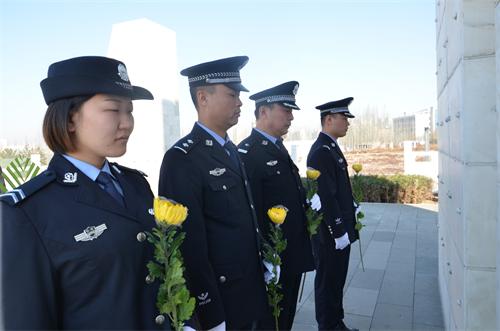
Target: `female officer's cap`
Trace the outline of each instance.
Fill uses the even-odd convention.
[[[41,81],[40,85],[47,105],[59,99],[80,96],[91,95],[100,93],[120,96],[129,97],[133,100],[140,99],[144,99],[153,100],[153,95],[147,89],[137,86],[131,85],[125,64],[122,62],[111,58],[96,56],[84,56],[69,59],[54,63],[49,66],[47,78]]]

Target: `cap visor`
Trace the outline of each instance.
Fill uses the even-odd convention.
[[[151,92],[148,90],[144,88],[137,86],[133,86],[132,99],[135,100],[153,100],[154,98]]]
[[[280,103],[285,107],[292,108],[290,109],[300,110],[300,108],[294,103],[284,102]]]
[[[250,91],[246,88],[240,83],[226,83],[223,85],[225,85],[230,88],[236,91],[241,91],[248,92]]]

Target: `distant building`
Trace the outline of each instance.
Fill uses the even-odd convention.
[[[434,111],[432,107],[415,112],[414,114],[393,118],[393,133],[394,145],[398,146],[402,146],[404,141],[411,141],[417,144],[425,144],[426,138],[430,138],[430,134],[434,132],[434,119],[433,121]]]
[[[113,25],[108,52],[108,56],[119,59],[125,63],[133,84],[145,87],[154,95],[154,101],[135,101],[134,106],[135,129],[129,141],[127,153],[117,161],[127,166],[138,169],[146,173],[153,192],[157,191],[159,171],[164,153],[170,147],[180,138],[180,124],[178,98],[178,73],[176,51],[176,33],[169,29],[148,19],[138,19]]]

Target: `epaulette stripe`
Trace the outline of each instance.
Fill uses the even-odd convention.
[[[2,195],[1,193],[0,198],[5,196],[9,196],[13,198],[11,199],[13,199],[15,204],[16,204],[20,201],[19,200],[14,193],[5,193],[3,194]]]
[[[182,151],[186,154],[187,154],[187,151],[182,148],[178,146],[174,146],[175,149],[178,149]]]
[[[248,151],[240,148],[239,147],[238,152],[245,154],[249,152]]]
[[[26,196],[23,190],[21,189],[14,189],[10,192],[14,193],[15,192],[19,193],[19,194],[21,198],[21,200],[25,199],[26,197]]]
[[[120,174],[123,172],[117,167],[117,166],[113,164],[112,167],[112,168]]]
[[[325,148],[329,150],[330,150],[330,147],[326,145],[321,146]]]

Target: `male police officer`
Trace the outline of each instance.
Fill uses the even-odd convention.
[[[316,266],[315,289],[315,300],[316,316],[319,330],[350,330],[343,322],[344,314],[342,302],[343,298],[343,290],[348,269],[350,249],[350,244],[359,238],[355,226],[355,209],[348,171],[347,162],[337,143],[337,139],[346,135],[349,125],[348,118],[354,118],[347,108],[354,98],[348,98],[331,102],[315,107],[321,111],[321,120],[322,130],[309,152],[307,165],[320,171],[321,175],[318,179],[318,192],[321,200],[323,217],[319,232],[319,238],[313,242]]]
[[[198,119],[191,132],[166,152],[160,172],[159,194],[177,201],[189,207],[189,214],[183,226],[186,236],[182,249],[186,270],[188,288],[196,300],[195,318],[188,324],[195,329],[252,329],[265,312],[267,302],[260,250],[259,232],[250,190],[245,170],[239,158],[236,147],[227,137],[227,130],[237,123],[242,103],[239,97],[240,91],[248,91],[241,83],[240,70],[249,60],[245,55],[200,64],[183,70],[180,74],[188,76],[191,96],[198,114]]]
[[[287,241],[287,247],[281,256],[282,262],[279,282],[282,286],[281,291],[284,297],[280,303],[282,309],[279,319],[279,330],[288,330],[292,328],[300,282],[302,273],[313,270],[314,264],[311,245],[307,231],[305,209],[307,207],[305,193],[296,167],[282,142],[282,136],[286,134],[293,119],[292,111],[300,109],[295,102],[295,97],[299,84],[295,81],[290,81],[252,95],[250,99],[255,101],[256,107],[255,114],[257,122],[249,137],[242,141],[238,147],[249,177],[259,225],[265,239],[268,239],[269,227],[271,223],[266,214],[268,209],[276,205],[283,205],[289,210],[285,222],[282,226],[284,237]],[[259,325],[259,329],[267,330],[275,328],[274,319],[269,311],[268,315]]]

